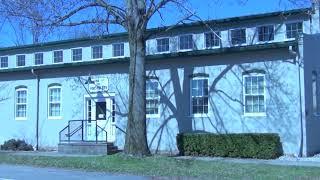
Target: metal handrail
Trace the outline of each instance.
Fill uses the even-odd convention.
[[[102,132],[104,132],[106,135],[106,139],[102,142],[107,142],[107,132],[105,129],[105,128],[100,127],[97,122],[100,121],[107,121],[105,120],[69,120],[68,123],[68,125],[62,129],[59,133],[59,141],[62,142],[66,142],[66,141],[70,143],[71,142],[78,141],[80,140],[71,140],[71,137],[75,134],[81,130],[82,130],[81,135],[81,141],[86,142],[92,142],[92,140],[84,140],[84,122],[96,122],[95,125],[95,142],[97,143],[102,141],[98,141],[98,135]],[[78,127],[71,131],[71,126],[73,122],[81,122],[81,125],[77,126]],[[69,140],[62,140],[62,133],[67,129],[68,129],[68,133],[64,134],[68,139]],[[98,132],[98,128],[101,129],[101,132]]]
[[[77,128],[73,131],[67,134],[64,134],[68,137],[69,135],[71,137],[72,136],[81,129],[83,129],[83,125],[79,125],[81,126],[77,126],[79,127]]]
[[[114,125],[115,127],[125,134],[127,134],[126,131],[119,127],[120,126]]]

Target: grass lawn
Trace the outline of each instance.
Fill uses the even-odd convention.
[[[311,179],[320,177],[320,168],[302,167],[290,167],[266,165],[246,164],[241,164],[221,162],[217,161],[213,162],[209,162],[193,160],[178,160],[173,158],[161,156],[157,156],[142,158],[134,158],[121,155],[122,154],[97,157],[55,157],[33,156],[13,155],[6,153],[0,153],[0,163],[11,164],[30,165],[44,167],[52,167],[74,169],[81,169],[89,171],[102,171],[112,173],[129,174],[149,176],[172,176],[195,177],[210,179],[218,178],[219,179],[297,179]]]

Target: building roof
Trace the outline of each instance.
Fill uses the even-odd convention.
[[[243,46],[229,47],[213,49],[202,50],[198,50],[183,52],[178,52],[165,54],[147,55],[147,61],[167,59],[169,58],[172,59],[182,57],[206,56],[218,54],[229,53],[243,52],[265,50],[269,49],[273,49],[286,48],[290,46],[296,46],[298,41],[294,40],[292,41],[278,42],[263,44],[258,44]],[[129,56],[124,58],[111,59],[107,59],[96,61],[87,61],[77,62],[58,64],[51,64],[39,66],[34,66],[22,67],[6,69],[0,69],[0,73],[16,72],[29,71],[33,69],[36,70],[45,70],[57,68],[66,68],[83,66],[90,65],[108,64],[117,63],[129,63]]]
[[[312,8],[303,8],[301,9],[296,9],[285,11],[280,11],[276,12],[266,13],[251,15],[221,19],[212,20],[204,21],[199,21],[191,23],[176,25],[173,29],[177,30],[189,27],[203,26],[205,24],[216,24],[236,22],[243,21],[258,19],[271,17],[282,16],[294,15],[305,14],[305,15],[310,14],[311,11],[312,13]],[[3,52],[19,50],[25,50],[29,49],[49,47],[62,45],[65,44],[79,43],[84,42],[97,41],[101,41],[112,38],[126,38],[128,34],[125,32],[121,33],[116,33],[107,35],[90,37],[81,38],[64,40],[48,42],[44,43],[26,45],[18,46],[6,47],[0,48],[0,53]],[[148,29],[148,32],[153,33],[160,32],[164,30],[169,28],[170,26],[168,27],[163,27]]]

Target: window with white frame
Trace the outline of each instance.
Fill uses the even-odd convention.
[[[102,59],[103,57],[103,47],[101,46],[94,46],[90,49],[92,49],[92,59]]]
[[[231,30],[231,41],[232,45],[238,45],[245,44],[246,42],[246,29],[244,28],[242,29],[237,29]]]
[[[191,34],[187,35],[183,35],[179,36],[179,49],[182,50],[189,50],[194,48],[194,46],[193,35]]]
[[[112,45],[113,49],[113,57],[119,57],[124,56],[124,43],[116,43],[118,44],[114,44]]]
[[[206,48],[219,47],[220,45],[220,36],[221,38],[220,32],[207,32],[209,33],[205,33],[205,42]]]
[[[7,68],[8,66],[8,57],[1,57],[0,60],[0,68]]]
[[[82,48],[77,48],[79,49],[72,49],[72,60],[75,61],[81,61],[82,59]]]
[[[266,90],[265,83],[266,85],[265,78],[265,74],[261,73],[251,73],[249,74],[243,75],[244,91],[244,111],[245,115],[255,115],[260,114],[264,115],[266,111],[266,107],[265,96]]]
[[[15,115],[16,119],[26,119],[27,117],[27,88],[25,87],[20,87],[22,88],[17,88],[15,92],[15,104],[16,102],[15,109]]]
[[[39,65],[43,64],[43,53],[35,53],[34,55],[35,65]]]
[[[258,32],[259,40],[260,42],[269,41],[273,41],[274,39],[274,25],[267,25],[269,26],[264,26],[258,27]]]
[[[320,108],[318,104],[319,91],[318,88],[318,76],[317,71],[312,71],[312,98],[313,112],[315,115],[319,115],[320,111]]]
[[[299,34],[303,32],[303,26],[302,22],[297,22],[293,23],[290,23],[286,24],[286,35],[288,39],[293,38],[299,37],[298,36]]]
[[[147,116],[158,115],[159,115],[159,103],[160,97],[158,85],[159,87],[159,85],[158,81],[149,79],[151,80],[149,80],[146,81],[146,112]]]
[[[191,106],[191,110],[193,115],[200,114],[207,114],[208,112],[208,102],[209,98],[208,87],[208,78],[202,77],[196,77],[191,80],[191,99],[192,103]]]
[[[61,85],[52,85],[54,86],[49,86],[48,91],[48,114],[49,118],[57,118],[61,117]]]
[[[58,51],[54,51],[53,54],[53,63],[59,63],[63,62],[63,51],[61,50],[56,50]]]
[[[16,61],[16,66],[19,67],[25,66],[25,55],[17,55],[16,58],[17,58]]]
[[[161,39],[157,39],[157,52],[168,52],[169,50],[169,38],[159,38]]]

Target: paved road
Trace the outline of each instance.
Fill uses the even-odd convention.
[[[76,170],[67,170],[52,168],[41,168],[25,166],[7,165],[0,164],[0,180],[38,180],[36,179],[44,180],[42,179],[49,180],[92,180],[109,179],[122,180],[127,179],[138,180],[142,180],[153,179],[149,177],[144,177],[128,175],[118,175],[110,174],[95,172],[88,172]]]

